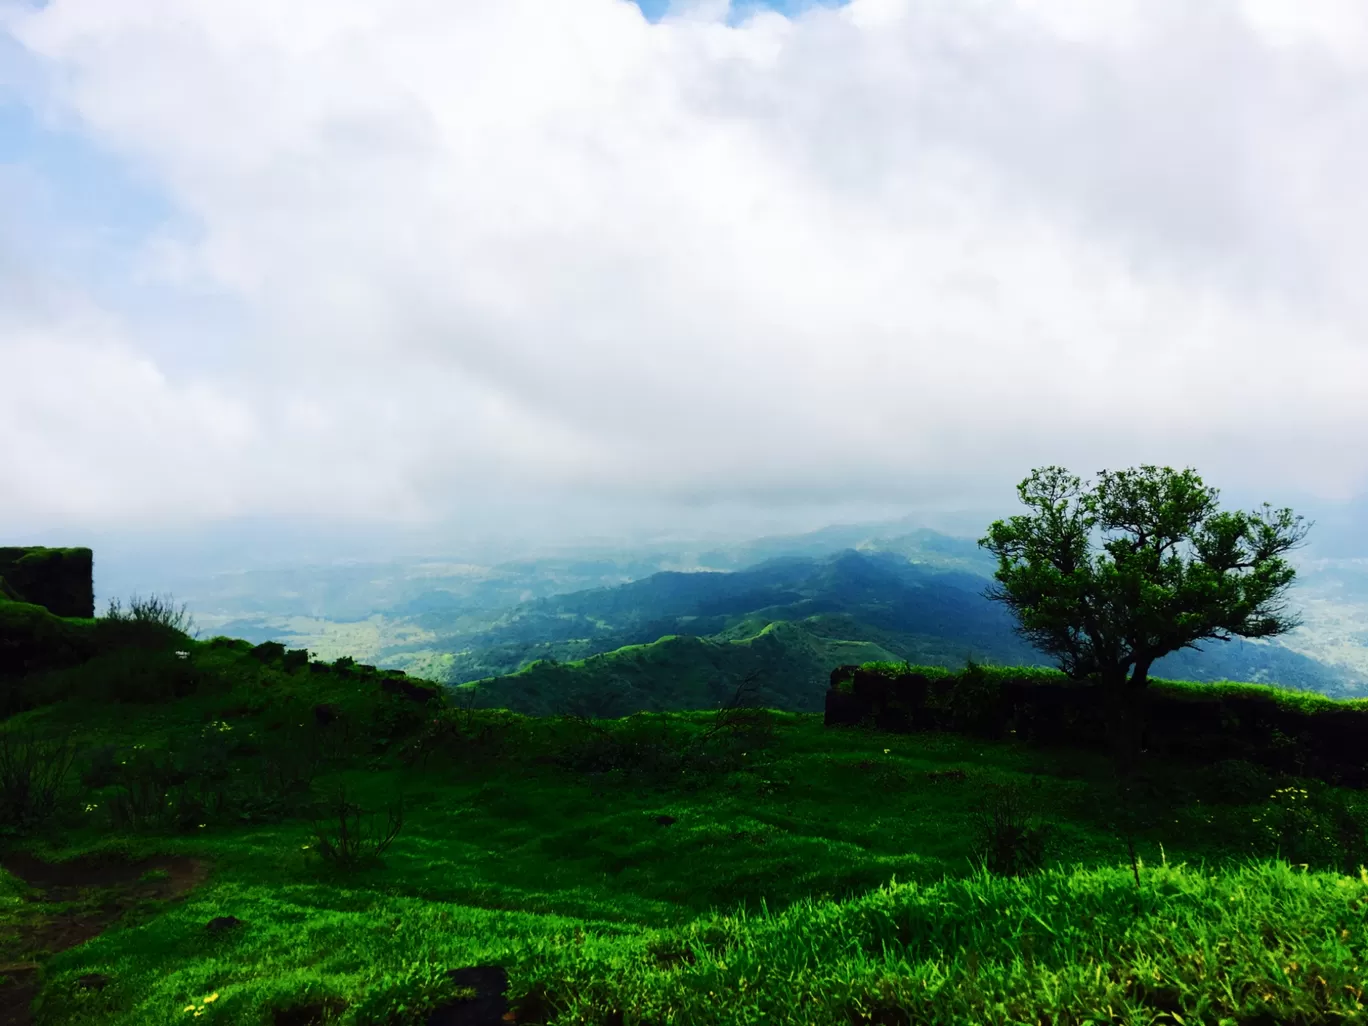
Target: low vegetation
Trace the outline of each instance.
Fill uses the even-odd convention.
[[[1343,863],[1345,834],[1364,825],[1362,794],[1235,760],[1197,773],[1177,758],[1146,764],[1136,841],[1142,872],[1136,886],[1119,835],[1105,754],[941,731],[904,734],[824,728],[818,717],[757,709],[749,685],[734,689],[716,712],[535,718],[425,698],[421,683],[346,661],[321,665],[276,647],[181,637],[142,668],[173,679],[131,690],[99,659],[22,678],[35,703],[3,724],[19,793],[54,794],[11,834],[0,885],[0,959],[42,968],[9,973],[14,994],[28,976],[35,1023],[417,1022],[462,994],[445,970],[488,963],[506,967],[515,1022],[730,1023],[1357,1021],[1368,938],[1368,876]],[[154,879],[110,884],[110,868],[156,857],[211,867],[202,883],[181,894]],[[97,935],[62,951],[63,925],[92,907],[125,909]],[[26,858],[67,870],[84,897],[51,885]]]

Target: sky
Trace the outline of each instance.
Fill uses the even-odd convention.
[[[925,511],[1013,511],[1014,485],[1035,466],[1060,463],[1082,473],[1147,463],[1195,467],[1230,499],[1323,510],[1347,524],[1368,509],[1368,192],[1368,7],[1355,0],[1211,0],[862,0],[825,4],[630,3],[618,0],[0,0],[0,534],[8,544],[223,538],[289,548],[331,537],[343,549],[624,537],[663,532],[765,533]]]

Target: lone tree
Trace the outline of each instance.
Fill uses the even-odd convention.
[[[1296,571],[1283,556],[1303,540],[1310,525],[1287,509],[1274,510],[1266,503],[1260,512],[1225,512],[1217,507],[1218,490],[1205,486],[1195,471],[1148,466],[1113,472],[1101,471],[1097,483],[1088,485],[1062,467],[1038,468],[1018,486],[1018,494],[1031,513],[994,522],[978,544],[997,556],[998,568],[988,597],[1004,602],[1017,617],[1019,635],[1054,658],[1071,679],[1091,680],[1108,689],[1118,774],[1126,778],[1140,747],[1143,696],[1151,666],[1162,655],[1205,641],[1271,637],[1293,629],[1301,622],[1287,612],[1283,599]]]

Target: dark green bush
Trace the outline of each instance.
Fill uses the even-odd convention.
[[[205,680],[205,674],[187,657],[178,656],[174,650],[143,648],[125,648],[88,662],[74,671],[83,683],[81,690],[84,696],[96,700],[130,703],[157,703],[185,697],[195,692]]]
[[[153,621],[132,619],[101,619],[94,622],[94,643],[96,652],[105,654],[130,649],[139,649],[147,651],[184,651],[189,649],[190,639],[186,634],[171,626]]]
[[[172,753],[136,745],[119,755],[113,786],[104,792],[108,813],[112,824],[116,829],[133,831],[159,828],[166,825],[175,817],[175,803],[171,794],[173,786],[184,779]]]
[[[977,734],[996,734],[1001,732],[999,708],[1002,696],[1000,679],[986,672],[985,668],[969,660],[963,671],[954,678],[946,703],[952,729]]]
[[[157,626],[187,637],[193,629],[193,618],[189,615],[187,605],[176,606],[171,596],[152,596],[148,598],[141,598],[135,594],[131,598],[126,609],[117,598],[111,600],[107,611],[103,619],[110,622]]]
[[[1052,828],[1036,819],[1033,800],[1015,784],[998,785],[989,784],[981,810],[974,815],[973,859],[978,867],[994,874],[1016,876],[1038,870],[1043,864],[1048,850]]]
[[[1351,873],[1368,860],[1368,816],[1348,803],[1341,793],[1331,791],[1316,781],[1303,781],[1288,784],[1274,789],[1256,820],[1274,853],[1292,863]]]
[[[23,830],[36,826],[54,813],[63,799],[68,775],[74,760],[74,750],[68,742],[39,740],[35,735],[10,729],[0,729],[0,824],[15,830]]]
[[[323,804],[314,820],[315,851],[325,864],[346,870],[381,864],[381,857],[403,829],[403,800],[386,808],[384,826],[380,825],[376,814],[369,812],[348,797],[345,788],[340,788],[332,798]]]
[[[90,790],[97,790],[113,784],[118,774],[118,747],[107,743],[90,750],[86,753],[85,760],[86,765],[81,776],[82,786]]]
[[[285,652],[285,648],[283,644],[273,641],[267,641],[257,645],[250,649],[249,654],[255,659],[263,663],[271,663],[283,659]]]
[[[887,730],[955,729],[990,738],[1009,736],[1032,743],[1107,750],[1110,706],[1107,690],[1093,682],[1073,680],[1057,670],[1035,667],[974,666],[958,674],[936,667],[871,662],[850,670],[839,668],[833,675],[839,691],[849,685],[840,702],[828,702],[828,723],[834,726],[874,725]],[[1368,787],[1368,764],[1362,757],[1363,739],[1368,732],[1368,700],[1334,700],[1321,695],[1257,684],[1184,682],[1155,679],[1144,692],[1144,747],[1151,757],[1181,757],[1208,763],[1234,759],[1256,763],[1275,773],[1311,776],[1348,787]]]
[[[1272,792],[1273,777],[1267,769],[1249,761],[1237,759],[1226,759],[1216,763],[1205,775],[1204,789],[1214,801],[1230,804],[1245,804],[1261,802]]]

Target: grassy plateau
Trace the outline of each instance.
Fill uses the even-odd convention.
[[[0,1024],[370,1024],[484,1021],[449,1017],[463,991],[447,970],[499,965],[509,974],[507,1022],[651,1024],[1252,1024],[1368,1022],[1362,997],[1368,956],[1368,870],[1362,869],[1364,794],[1234,761],[1199,767],[1172,758],[1146,763],[1137,799],[1123,807],[1105,756],[936,731],[902,734],[823,726],[821,716],[728,705],[718,711],[645,713],[614,720],[531,716],[471,707],[402,675],[221,639],[198,643],[174,632],[6,682],[10,713],[0,724]],[[1138,858],[1138,882],[1123,838],[1130,833]]]

